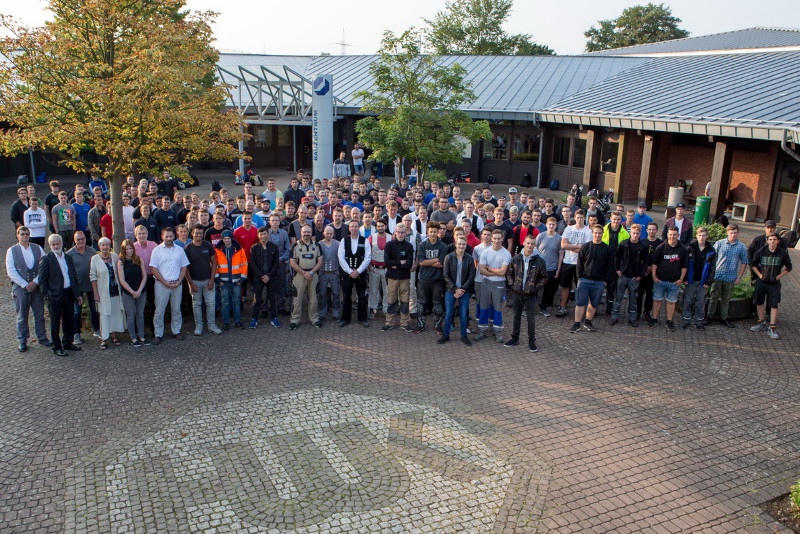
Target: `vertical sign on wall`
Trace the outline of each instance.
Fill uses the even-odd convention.
[[[332,75],[323,75],[317,77],[313,83],[312,108],[313,164],[313,178],[331,178],[334,157],[333,134],[333,106]]]

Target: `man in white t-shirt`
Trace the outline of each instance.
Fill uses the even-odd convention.
[[[576,267],[578,258],[578,254],[582,245],[592,240],[592,233],[589,227],[585,226],[586,215],[582,209],[578,209],[574,214],[575,224],[565,228],[562,235],[561,245],[564,256],[560,273],[561,301],[560,306],[556,312],[556,317],[564,317],[568,314],[566,308],[568,301],[571,287],[576,278]]]
[[[354,169],[354,173],[357,173],[363,176],[364,172],[364,163],[363,165],[364,152],[359,143],[355,143],[354,148],[351,153],[353,159]]]
[[[488,338],[489,319],[492,319],[495,338],[498,343],[505,342],[502,336],[503,324],[502,311],[504,298],[506,294],[505,275],[512,258],[507,249],[503,246],[505,242],[505,233],[499,229],[493,229],[491,236],[491,247],[480,252],[480,257],[478,261],[478,271],[483,277],[479,299],[480,305],[480,313],[478,317],[478,334],[475,338],[475,342]]]

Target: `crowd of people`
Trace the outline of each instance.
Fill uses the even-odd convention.
[[[706,227],[693,228],[681,203],[662,229],[648,216],[645,204],[603,212],[593,196],[581,207],[572,193],[560,207],[553,199],[531,196],[512,187],[497,198],[488,184],[465,197],[457,184],[421,182],[410,186],[404,177],[384,189],[378,176],[363,177],[357,167],[355,175],[313,180],[301,170],[291,178],[289,188],[282,192],[271,177],[262,192],[246,181],[239,191],[213,190],[207,198],[180,189],[168,173],[137,181],[131,175],[123,186],[121,247],[113,251],[114,228],[105,180],[96,176],[66,192],[56,180],[42,203],[32,185],[20,188],[11,212],[18,243],[7,250],[6,263],[16,313],[18,349],[28,350],[30,313],[33,317],[36,341],[61,356],[82,348],[84,328],[90,326],[102,350],[120,344],[126,331],[133,346],[158,345],[164,340],[167,309],[171,336],[183,341],[183,318],[192,314],[195,336],[262,326],[299,328],[305,320],[320,329],[326,320],[345,328],[355,320],[366,329],[383,314],[381,332],[398,328],[418,335],[431,328],[445,345],[455,327],[466,346],[491,338],[509,348],[521,344],[522,318],[526,319],[527,349],[536,353],[535,317],[575,317],[569,332],[595,331],[594,321],[603,304],[611,326],[627,321],[629,327],[656,327],[663,306],[666,329],[676,330],[675,305],[683,294],[680,328],[704,329],[718,313],[723,325],[735,329],[727,314],[732,290],[750,267],[759,322],[751,328],[778,340],[777,319],[782,279],[793,267],[772,220],[748,248],[738,238],[738,226],[728,225],[727,238],[710,244]],[[506,308],[513,321],[509,333],[503,324]],[[49,339],[45,327],[44,302],[49,308]],[[249,306],[250,320],[242,317]]]

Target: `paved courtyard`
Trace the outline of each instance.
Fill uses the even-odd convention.
[[[434,333],[380,332],[381,320],[366,329],[357,324],[341,329],[328,322],[320,331],[305,323],[296,331],[268,327],[177,341],[168,337],[160,347],[114,347],[100,352],[95,338],[65,359],[35,345],[25,354],[16,352],[12,303],[6,291],[0,306],[0,446],[0,532],[462,532],[785,532],[756,506],[785,492],[800,476],[800,312],[800,275],[786,278],[777,342],[749,330],[752,321],[740,321],[733,331],[715,324],[705,332],[608,326],[605,320],[596,321],[599,332],[568,334],[569,319],[537,317],[538,354],[485,341],[466,348],[456,341],[441,349]],[[7,215],[14,188],[2,187],[0,211]],[[10,229],[0,239],[4,251],[12,242]]]

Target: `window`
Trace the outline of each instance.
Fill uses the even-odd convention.
[[[553,164],[566,166],[569,165],[569,155],[571,138],[556,136],[554,140],[553,160]]]
[[[572,167],[577,168],[583,168],[585,163],[586,147],[586,139],[573,138],[572,157]]]
[[[800,185],[800,163],[785,157],[783,162],[779,184],[779,192],[796,194],[798,190],[798,185]]]
[[[514,134],[513,159],[515,161],[538,161],[539,157],[539,143],[540,139],[538,135],[530,134]]]
[[[273,143],[273,127],[270,125],[256,125],[254,135],[254,146],[260,148],[271,147]]]
[[[493,137],[491,141],[484,143],[484,153],[483,155],[484,159],[503,160],[507,160],[508,155],[507,138],[507,134],[503,132],[493,132]]]
[[[278,147],[292,147],[292,135],[291,126],[278,126]]]
[[[600,168],[601,172],[606,172],[615,173],[617,165],[619,142],[617,141],[603,141],[602,144],[601,149]]]

